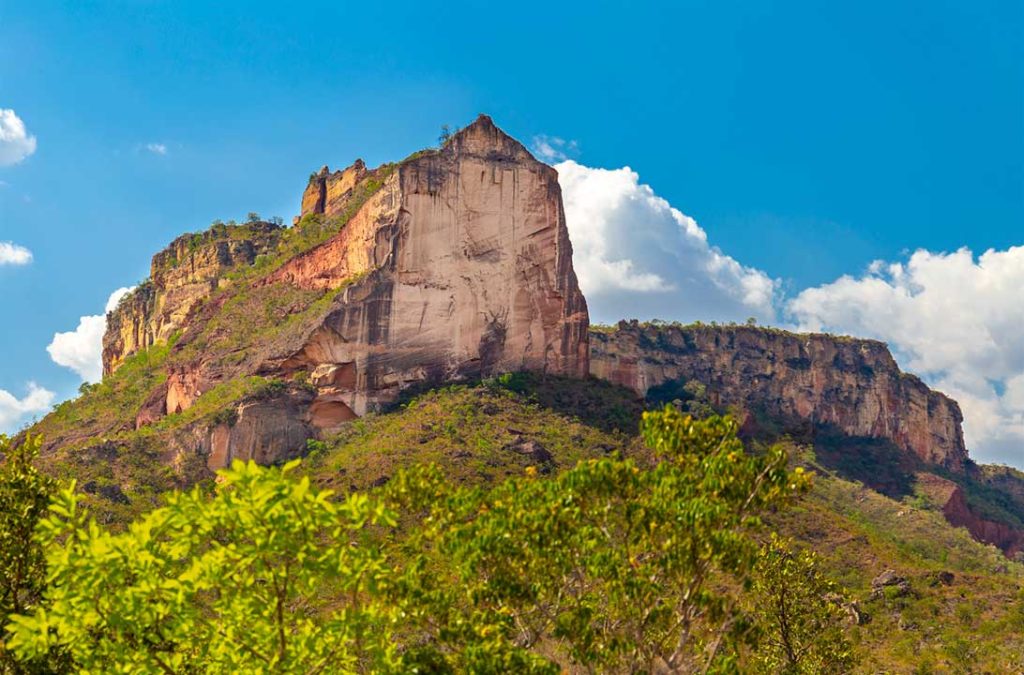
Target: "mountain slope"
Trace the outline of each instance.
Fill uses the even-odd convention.
[[[858,672],[1015,672],[1024,667],[1024,566],[1007,561],[996,548],[975,542],[967,531],[948,524],[939,508],[922,495],[911,495],[902,500],[891,499],[824,466],[809,447],[793,445],[793,460],[816,471],[812,492],[793,507],[770,517],[769,524],[820,553],[829,574],[850,590],[862,623],[850,627],[862,663]],[[344,492],[382,484],[400,467],[425,462],[437,463],[453,481],[466,484],[491,484],[533,466],[549,472],[565,469],[581,459],[616,451],[648,461],[633,432],[603,430],[599,425],[638,402],[627,390],[606,386],[601,393],[582,398],[572,381],[522,377],[475,386],[457,386],[433,391],[390,413],[371,416],[324,440],[300,469],[320,485]],[[909,591],[873,593],[872,581],[889,569],[908,581]]]

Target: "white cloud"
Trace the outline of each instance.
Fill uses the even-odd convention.
[[[0,109],[0,166],[10,166],[18,163],[34,153],[36,149],[36,138],[28,133],[23,122],[12,109]]]
[[[166,155],[168,151],[166,144],[162,143],[151,142],[145,145],[145,149],[152,153],[160,155]]]
[[[578,143],[574,140],[567,140],[557,137],[542,135],[532,137],[531,150],[534,155],[542,161],[547,163],[565,161],[578,154]]]
[[[52,405],[55,397],[54,393],[38,386],[35,382],[29,382],[27,386],[28,392],[23,398],[19,399],[6,390],[0,389],[0,432],[10,432],[15,430],[16,425],[24,420],[27,416],[48,411]]]
[[[949,254],[918,250],[904,263],[873,262],[862,277],[844,276],[829,284],[804,290],[787,304],[788,311],[803,330],[825,330],[882,339],[890,344],[903,368],[923,376],[931,385],[958,400],[965,414],[965,436],[975,458],[984,461],[1002,461],[1024,467],[1024,304],[1020,295],[1024,285],[1024,245],[1001,251],[989,250],[976,258],[967,248]]]
[[[649,186],[640,184],[638,174],[627,167],[611,170],[590,168],[569,160],[557,164],[568,226],[574,249],[574,265],[594,322],[613,322],[622,318],[682,320],[744,320],[753,315],[762,321],[773,321],[778,283],[759,270],[743,266],[708,242],[707,234],[696,222],[656,195]]]
[[[96,315],[82,316],[76,329],[70,332],[56,333],[47,348],[52,360],[59,365],[70,368],[81,376],[86,382],[99,382],[102,377],[102,338],[106,328],[106,318],[105,313],[113,310],[121,298],[132,290],[131,288],[120,288],[109,297],[104,314]]]
[[[30,250],[22,246],[9,242],[0,242],[0,266],[5,265],[27,265],[32,261],[33,256]]]

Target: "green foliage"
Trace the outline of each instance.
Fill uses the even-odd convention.
[[[592,377],[584,379],[520,371],[501,374],[483,381],[484,386],[493,390],[503,389],[516,393],[541,406],[607,432],[619,432],[633,434],[638,427],[643,407],[633,391],[600,379]]]
[[[581,460],[624,452],[633,439],[622,434],[606,432],[585,420],[562,415],[536,401],[531,394],[518,394],[500,386],[477,386],[454,385],[422,394],[394,413],[366,416],[347,424],[337,435],[324,439],[325,451],[301,466],[318,485],[346,491],[367,488],[407,467],[432,463],[442,466],[449,482],[454,484],[493,485],[508,477],[519,476],[534,460],[514,449],[523,442],[535,442],[550,452],[553,470],[568,469]],[[579,389],[584,389],[586,382],[579,382]]]
[[[682,411],[698,418],[708,417],[716,413],[709,401],[707,394],[706,386],[695,380],[688,381],[681,379],[676,380],[669,380],[659,385],[649,388],[644,401],[649,405],[660,405],[671,404]]]
[[[46,584],[46,571],[43,548],[33,537],[36,524],[46,516],[50,497],[58,490],[56,481],[43,475],[32,465],[39,451],[40,441],[38,437],[29,436],[18,446],[13,446],[6,436],[0,435],[0,455],[3,459],[0,469],[0,672],[27,672],[44,671],[60,659],[59,654],[48,649],[41,650],[27,663],[17,664],[3,646],[5,635],[2,629],[12,615],[32,611],[39,603]]]
[[[848,672],[854,662],[851,645],[844,632],[845,611],[842,606],[844,599],[839,587],[823,573],[817,556],[811,551],[794,548],[793,544],[773,533],[768,543],[763,547],[757,563],[750,596],[752,613],[758,628],[762,631],[752,661],[759,670],[772,673],[784,673],[788,675]]]
[[[39,529],[50,571],[44,605],[11,618],[9,648],[23,660],[65,648],[82,671],[159,672],[558,672],[560,663],[606,672],[661,662],[673,668],[734,662],[729,646],[738,609],[721,580],[742,581],[752,568],[759,548],[750,535],[764,509],[781,504],[806,486],[806,478],[785,470],[786,454],[778,447],[756,456],[745,452],[732,421],[720,417],[698,422],[668,409],[644,416],[643,437],[660,460],[649,470],[618,457],[585,461],[551,481],[538,479],[534,470],[489,490],[452,487],[435,468],[398,473],[379,494],[354,493],[339,501],[290,474],[296,464],[271,469],[235,463],[211,498],[199,490],[169,496],[166,503],[118,534],[103,529],[87,516],[72,488],[59,492]]]
[[[110,436],[114,431],[124,426],[123,414],[128,411],[133,415],[142,405],[151,391],[166,380],[166,372],[161,368],[177,340],[177,336],[173,336],[168,342],[152,346],[128,357],[116,372],[84,390],[79,398],[60,403],[52,413],[31,428],[32,433],[48,439],[70,439],[62,445],[68,450],[88,443],[98,437]]]
[[[367,526],[392,524],[396,515],[361,493],[334,504],[329,493],[312,490],[308,480],[293,481],[286,477],[292,466],[272,470],[238,463],[222,474],[225,483],[211,500],[198,491],[170,496],[166,507],[153,511],[122,534],[107,533],[87,518],[71,488],[58,494],[41,529],[52,569],[46,608],[14,619],[9,647],[22,657],[35,657],[58,645],[67,648],[82,671],[102,672],[117,664],[119,672],[351,672],[361,658],[386,666],[394,661],[394,645],[389,638],[390,609],[372,600],[389,576],[381,550],[360,544]],[[317,591],[330,579],[343,593],[329,610],[319,603]]]
[[[764,509],[781,504],[807,486],[806,476],[785,471],[786,454],[776,446],[759,456],[747,454],[736,436],[736,424],[726,417],[697,421],[671,408],[644,416],[643,437],[660,461],[646,471],[630,460],[608,458],[585,461],[551,480],[536,480],[534,470],[485,494],[466,489],[425,506],[412,499],[409,508],[428,514],[407,544],[409,555],[428,556],[417,565],[432,571],[403,581],[432,606],[426,615],[442,626],[441,634],[459,634],[467,616],[507,616],[510,635],[519,644],[538,649],[549,648],[553,656],[597,673],[653,667],[659,662],[672,669],[729,664],[736,656],[728,650],[738,612],[733,596],[713,581],[742,580],[753,566],[759,548],[750,535]],[[391,481],[388,490],[400,491],[403,484]]]

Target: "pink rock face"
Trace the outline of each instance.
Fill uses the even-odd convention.
[[[591,374],[628,387],[643,395],[652,387],[673,379],[695,380],[705,385],[712,404],[723,407],[733,406],[833,425],[850,435],[886,438],[925,461],[961,471],[968,460],[961,429],[962,415],[956,401],[930,389],[916,377],[900,372],[886,346],[880,342],[814,334],[795,334],[777,330],[736,326],[656,327],[622,323],[613,331],[591,333]]]
[[[175,369],[168,374],[165,408],[166,414],[175,414],[188,409],[201,394],[204,383],[201,374],[197,371],[185,369]]]
[[[588,373],[588,318],[586,304],[576,280],[556,171],[533,158],[522,145],[499,130],[483,115],[475,123],[456,134],[444,148],[402,163],[386,179],[383,186],[331,240],[282,266],[266,283],[290,283],[309,288],[347,287],[331,313],[280,366],[284,369],[315,372],[322,399],[335,404],[321,419],[330,420],[348,414],[336,405],[342,402],[357,415],[395,398],[401,389],[417,382],[450,380],[524,369],[577,376]]]
[[[178,336],[162,367],[167,379],[150,391],[131,422],[138,429],[191,408],[203,394],[224,382],[255,375],[283,382],[303,382],[279,400],[249,409],[246,399],[230,403],[238,423],[209,429],[204,419],[173,444],[175,463],[198,447],[206,450],[212,469],[244,456],[268,463],[302,450],[305,438],[334,431],[355,417],[393,401],[407,387],[527,370],[582,377],[588,373],[588,313],[574,271],[557,174],[483,116],[451,138],[443,149],[423,151],[398,164],[368,170],[361,161],[333,174],[326,167],[311,177],[302,197],[299,228],[290,232],[268,223],[213,227],[205,233],[180,237],[153,258],[151,278],[109,315],[103,353],[105,374],[113,373],[132,353]],[[232,315],[231,323],[217,323],[226,306],[235,301],[250,304],[254,331]],[[324,236],[326,241],[300,253],[293,252]],[[263,255],[267,272],[255,265]],[[274,417],[274,405],[286,412]]]

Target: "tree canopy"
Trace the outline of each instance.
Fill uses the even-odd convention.
[[[739,601],[760,556],[760,515],[804,491],[809,478],[799,470],[788,471],[786,451],[776,445],[755,453],[746,451],[730,418],[694,419],[671,408],[643,415],[642,436],[655,459],[645,464],[615,456],[585,461],[553,478],[540,477],[532,466],[524,475],[490,487],[452,487],[436,467],[413,468],[395,475],[382,489],[339,496],[294,477],[296,463],[270,468],[238,463],[222,473],[213,494],[199,490],[169,495],[165,504],[118,533],[100,527],[83,509],[73,485],[57,492],[37,532],[45,551],[49,583],[39,604],[16,607],[10,618],[8,648],[25,661],[64,649],[80,671],[157,672],[560,672],[565,666],[597,672],[727,670],[735,666],[750,632],[750,614]]]

